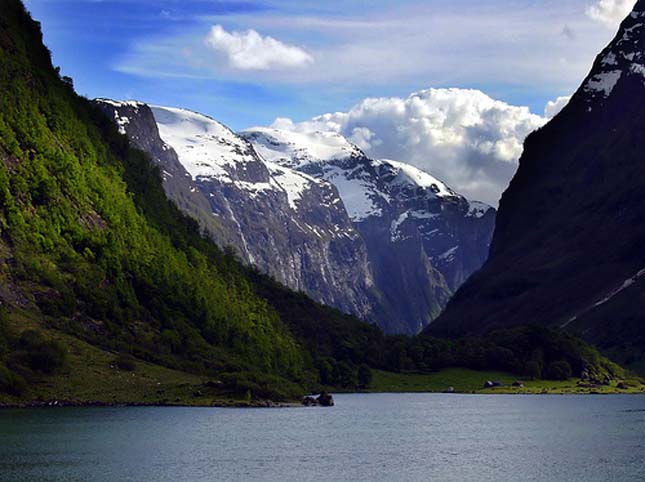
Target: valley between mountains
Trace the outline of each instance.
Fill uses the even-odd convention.
[[[396,161],[369,159],[359,148],[340,135],[332,132],[301,133],[267,128],[250,129],[237,134],[212,118],[182,109],[100,99],[96,102],[135,146],[148,153],[161,169],[166,194],[185,212],[194,217],[217,244],[231,247],[242,261],[251,264],[292,289],[304,292],[319,301],[377,324],[388,333],[416,334],[437,317],[458,287],[486,260],[494,226],[495,210],[481,202],[467,200],[438,179],[410,165]]]
[[[188,110],[128,100],[86,99],[75,92],[73,80],[54,67],[41,30],[20,0],[2,0],[0,10],[0,405],[19,406],[142,404],[271,406],[275,402],[297,402],[307,391],[428,391],[506,393],[639,393],[645,390],[641,375],[645,361],[644,279],[645,208],[643,166],[645,94],[645,0],[639,0],[564,111],[528,137],[518,171],[498,209],[465,197],[431,174],[395,159],[374,159],[337,132],[257,127],[236,133],[213,118]]]

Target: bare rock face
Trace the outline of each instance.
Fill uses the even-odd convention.
[[[292,289],[306,292],[319,301],[370,320],[376,296],[364,244],[352,225],[333,185],[298,172],[269,163],[259,157],[250,143],[211,118],[185,110],[150,106],[141,103],[98,100],[97,102],[118,125],[136,147],[150,154],[160,168],[167,194],[188,214],[196,219],[205,231],[220,245],[234,248],[238,256]]]
[[[376,286],[383,296],[377,312],[382,327],[389,332],[417,333],[437,317],[453,293],[486,260],[495,220],[495,209],[482,203],[470,202],[431,175],[407,164],[391,160],[373,160],[339,134],[327,132],[303,133],[263,128],[245,131],[241,134],[252,143],[260,155],[276,164],[294,169],[335,185],[355,228],[361,235],[365,243]]]
[[[161,170],[167,194],[221,246],[232,246],[241,258],[292,289],[304,291],[317,300],[376,323],[389,333],[417,333],[439,315],[454,290],[486,259],[496,211],[480,203],[471,203],[425,172],[395,161],[369,159],[360,149],[335,133],[319,133],[302,136],[288,132],[262,129],[236,134],[215,120],[187,110],[98,99],[97,103],[137,147],[150,154]]]
[[[501,201],[490,257],[484,267],[461,288],[442,316],[431,327],[430,332],[457,335],[487,332],[496,328],[531,323],[564,328],[582,336],[622,362],[640,362],[645,352],[645,248],[645,179],[643,175],[645,159],[645,0],[639,0],[614,39],[598,56],[591,71],[569,103],[551,122],[528,137],[518,171]]]

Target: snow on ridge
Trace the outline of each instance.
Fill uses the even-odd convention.
[[[377,189],[372,180],[362,176],[364,166],[358,166],[351,171],[334,165],[334,161],[342,161],[355,157],[365,157],[361,150],[341,135],[334,132],[317,131],[304,133],[300,132],[261,127],[244,130],[241,134],[252,143],[259,155],[269,163],[286,168],[301,170],[313,165],[320,166],[322,179],[334,185],[338,191],[349,217],[355,222],[361,222],[372,216],[382,215],[382,210],[379,206],[378,197],[387,201],[387,197]]]
[[[590,92],[594,91],[597,92],[603,92],[605,98],[609,97],[617,83],[623,74],[622,70],[612,70],[614,71],[605,72],[595,75],[588,80],[584,87],[585,91]]]
[[[131,100],[121,101],[105,98],[96,98],[95,101],[110,105],[117,108],[127,107],[133,107],[137,109],[145,105],[142,101]]]
[[[423,170],[409,164],[388,159],[380,159],[372,162],[373,165],[378,166],[384,164],[391,166],[397,174],[397,176],[394,182],[400,184],[406,184],[431,190],[433,194],[439,197],[454,197],[458,195],[444,183]]]
[[[120,101],[104,98],[98,98],[94,101],[114,107],[114,120],[118,128],[119,133],[126,136],[126,126],[130,124],[130,120],[127,116],[121,115],[118,110],[124,107],[132,107],[135,114],[138,114],[139,108],[145,105],[144,103],[137,101]]]
[[[279,165],[265,160],[265,164],[269,170],[272,178],[280,187],[286,193],[290,207],[296,211],[304,193],[308,190],[315,184],[322,182],[305,174]]]
[[[629,18],[633,19],[628,26],[624,26],[619,34],[603,53],[599,63],[599,68],[587,80],[583,85],[583,91],[590,94],[588,102],[595,98],[597,94],[602,94],[603,98],[609,98],[620,79],[632,75],[639,75],[645,77],[645,66],[642,61],[645,55],[643,51],[644,43],[644,31],[645,23],[638,21],[641,17],[645,17],[645,12],[634,10]]]
[[[254,146],[223,124],[209,117],[186,109],[157,106],[150,106],[158,126],[161,139],[176,151],[180,161],[194,180],[201,178],[214,178],[221,182],[234,185],[238,188],[249,193],[250,197],[254,198],[263,193],[272,192],[283,192],[286,196],[290,207],[296,211],[305,192],[322,181],[269,160],[257,152]],[[233,170],[244,170],[247,163],[261,163],[268,169],[268,179],[261,182],[251,182],[238,179],[233,174]]]
[[[248,143],[234,134],[229,128],[209,117],[184,109],[150,105],[151,109],[155,118],[162,140],[175,150],[183,166],[195,180],[201,177],[214,177],[224,181],[232,181],[229,170],[256,161],[250,152],[250,147]]]
[[[493,207],[485,203],[478,201],[468,201],[469,207],[468,216],[472,217],[479,218],[483,217],[487,212],[494,208]]]
[[[302,132],[262,127],[243,130],[240,134],[253,143],[258,151],[269,161],[290,167],[301,167],[313,163],[318,163],[333,160],[341,160],[362,154],[359,148],[352,144],[343,136],[335,132],[323,131]]]
[[[398,191],[389,189],[400,187],[410,187],[416,195],[431,196],[437,198],[454,198],[461,197],[443,182],[423,170],[403,162],[386,159],[374,160],[367,158],[361,150],[337,132],[301,132],[271,128],[253,128],[242,131],[241,135],[252,144],[260,156],[269,162],[277,165],[311,173],[316,172],[318,176],[334,185],[339,193],[349,217],[355,222],[362,222],[371,217],[383,215],[383,208],[393,202],[392,196]],[[477,213],[473,211],[470,215],[482,216],[492,207],[481,204]],[[391,230],[394,238],[398,229],[397,223]]]

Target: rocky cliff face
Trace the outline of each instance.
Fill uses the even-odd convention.
[[[303,174],[268,163],[260,159],[251,145],[221,124],[205,116],[179,109],[152,107],[139,103],[100,100],[99,102],[136,146],[149,153],[159,163],[167,193],[186,212],[198,220],[207,233],[220,245],[233,247],[243,260],[256,266],[291,288],[312,294],[319,301],[366,318],[371,318],[375,295],[364,244],[348,218],[333,186]]]
[[[242,258],[291,288],[304,291],[320,301],[377,323],[387,332],[416,333],[438,316],[452,293],[486,259],[496,213],[488,206],[468,201],[428,174],[396,161],[370,159],[343,137],[332,133],[299,134],[263,129],[236,134],[213,119],[185,110],[162,107],[149,107],[142,103],[99,100],[99,104],[136,146],[148,152],[160,166],[167,192],[185,212],[196,218],[213,239],[221,245],[232,245]]]
[[[590,73],[564,110],[547,125],[527,139],[519,170],[501,201],[490,258],[486,265],[461,288],[444,314],[431,328],[436,333],[479,333],[501,326],[536,323],[562,327],[580,334],[624,361],[633,361],[645,352],[645,248],[645,170],[645,0],[640,0],[622,25],[616,37],[597,58]]]
[[[391,331],[402,331],[402,326],[412,324],[413,332],[419,331],[439,314],[455,289],[486,260],[496,211],[483,203],[470,202],[430,175],[411,166],[397,161],[369,159],[362,151],[338,134],[326,132],[303,133],[270,129],[252,129],[243,133],[261,155],[275,164],[289,167],[327,181],[336,186],[354,226],[365,242],[376,285],[384,296],[383,309]]]

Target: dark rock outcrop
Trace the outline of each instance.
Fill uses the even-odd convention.
[[[334,406],[334,401],[332,395],[326,392],[322,392],[316,399],[317,403],[321,406],[325,407],[329,407]]]
[[[645,350],[645,197],[645,0],[639,0],[612,42],[597,58],[590,73],[568,104],[551,122],[528,138],[518,171],[502,198],[489,261],[457,293],[442,316],[429,329],[431,333],[460,335],[485,333],[497,328],[530,323],[563,328],[580,335],[623,362],[639,362]]]

